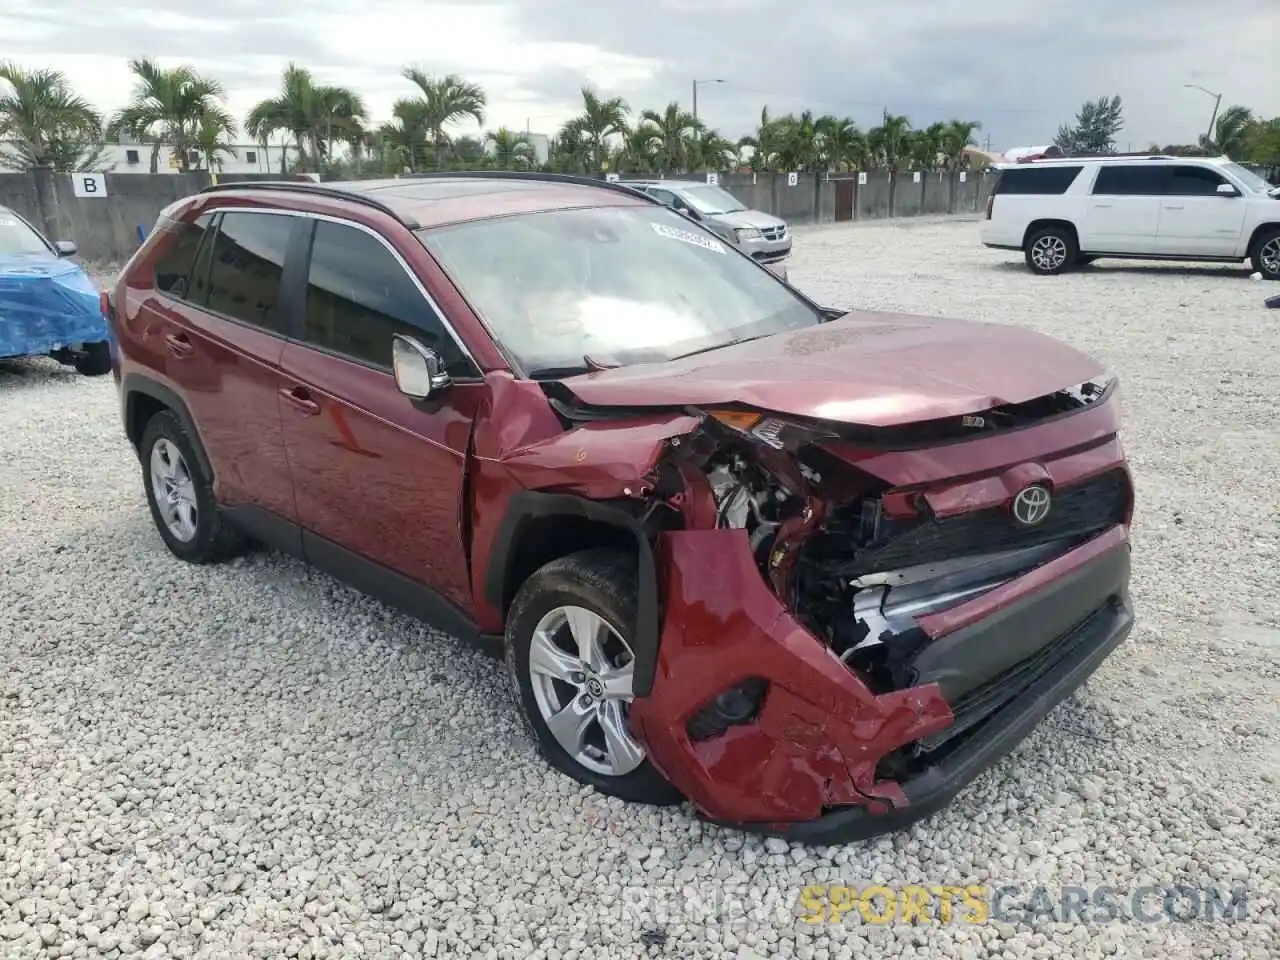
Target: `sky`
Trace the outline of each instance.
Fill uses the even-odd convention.
[[[1126,123],[1117,140],[1120,150],[1193,141],[1208,128],[1215,97],[1185,85],[1196,84],[1268,117],[1280,114],[1280,0],[1234,0],[1222,9],[1198,0],[895,0],[887,5],[819,0],[305,0],[295,7],[258,0],[134,0],[122,6],[87,0],[0,0],[0,58],[65,72],[77,92],[108,114],[126,104],[132,88],[127,59],[151,55],[168,67],[185,63],[225,84],[231,111],[242,120],[255,103],[277,93],[283,68],[291,61],[311,68],[318,82],[347,86],[362,94],[376,122],[388,118],[393,101],[416,90],[399,73],[409,65],[433,74],[457,73],[483,86],[489,98],[485,128],[504,126],[549,134],[580,109],[582,85],[625,100],[633,109],[660,108],[673,99],[688,109],[694,80],[722,80],[698,85],[698,116],[732,140],[753,130],[765,104],[773,115],[806,109],[850,117],[865,129],[875,125],[884,109],[907,115],[916,127],[951,118],[981,121],[980,143],[996,150],[1047,143],[1087,98],[1120,94]],[[477,133],[474,123],[452,132]]]

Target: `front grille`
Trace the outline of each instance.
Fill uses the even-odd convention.
[[[956,699],[951,705],[954,721],[950,727],[915,742],[914,751],[917,756],[935,751],[959,737],[1017,697],[1078,650],[1091,635],[1090,626],[1109,609],[1108,605],[1099,608],[1063,634],[1004,672]]]
[[[765,227],[761,229],[761,234],[764,239],[770,241],[778,241],[786,238],[788,228],[784,225],[773,227]]]
[[[821,530],[807,545],[806,559],[836,569],[847,578],[976,555],[1064,540],[1064,548],[1088,539],[1124,521],[1128,506],[1129,484],[1123,470],[1113,470],[1087,480],[1055,490],[1048,518],[1034,526],[1024,526],[1014,521],[1008,504],[949,517],[904,521],[880,520],[869,542],[865,517],[861,505],[849,505],[836,509]]]

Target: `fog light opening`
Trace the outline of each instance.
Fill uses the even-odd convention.
[[[759,715],[768,682],[761,678],[750,678],[723,691],[691,718],[687,726],[687,731],[691,740],[698,741],[710,739],[726,732],[730,727],[750,723]]]

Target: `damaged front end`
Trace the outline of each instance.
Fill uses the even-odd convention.
[[[640,679],[631,721],[659,769],[711,820],[816,842],[836,842],[881,832],[930,813],[1022,738],[1051,707],[1077,687],[1127,634],[1133,618],[1127,595],[1131,486],[1116,433],[1115,413],[1096,398],[1052,396],[947,444],[945,423],[871,437],[836,424],[805,423],[744,409],[685,410],[699,425],[686,435],[668,437],[642,485],[646,514],[667,516],[653,534],[661,622],[652,675]],[[1025,524],[1011,513],[1012,501],[1029,486],[1043,489],[1053,502],[1046,516]]]

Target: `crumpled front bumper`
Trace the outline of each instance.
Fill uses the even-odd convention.
[[[76,271],[58,276],[26,276],[0,273],[0,357],[16,357],[44,355],[77,344],[102,342],[108,339],[106,320],[101,311],[99,295],[82,273]]]
[[[899,829],[942,808],[980,773],[1011,750],[1057,704],[1084,682],[1129,632],[1134,618],[1128,595],[1129,544],[1122,526],[1054,561],[1051,570],[970,602],[981,618],[964,617],[965,605],[950,612],[955,629],[935,641],[940,651],[927,664],[937,680],[877,697],[819,640],[797,622],[760,578],[743,530],[682,531],[664,534],[659,543],[659,568],[666,576],[665,619],[652,694],[634,701],[631,721],[654,763],[710,821],[813,844],[844,843]],[[939,749],[907,780],[877,779],[877,767],[887,755],[944,737],[957,718],[942,689],[956,691],[956,706],[1000,687],[1006,685],[997,707]],[[690,740],[687,722],[721,691],[754,676],[769,683],[758,717],[708,740]],[[980,655],[995,648],[1005,651],[1005,661]],[[966,678],[958,674],[969,662],[980,676]]]

